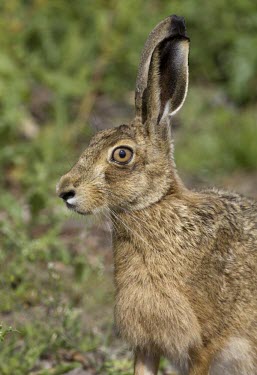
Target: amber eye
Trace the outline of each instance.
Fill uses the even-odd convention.
[[[120,164],[126,164],[131,160],[133,155],[133,151],[129,148],[123,147],[119,147],[115,149],[112,154],[112,160]]]

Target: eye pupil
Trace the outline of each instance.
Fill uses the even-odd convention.
[[[133,150],[129,148],[123,147],[117,147],[113,152],[111,157],[111,161],[113,161],[119,164],[123,164],[123,165],[127,164],[131,161],[133,154]]]
[[[119,157],[121,158],[125,158],[126,156],[126,151],[122,149],[122,150],[119,151]]]

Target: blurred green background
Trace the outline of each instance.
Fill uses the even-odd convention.
[[[147,35],[160,20],[173,13],[184,16],[191,41],[189,94],[183,109],[174,119],[173,129],[176,145],[176,158],[179,171],[188,186],[196,187],[218,185],[257,197],[257,3],[249,0],[218,0],[211,2],[196,0],[153,1],[133,0],[122,1],[88,0],[1,0],[0,5],[0,283],[0,374],[7,375],[88,374],[132,374],[131,354],[115,335],[112,320],[113,290],[112,281],[112,258],[110,242],[109,223],[100,219],[80,218],[68,212],[55,195],[55,186],[60,176],[67,171],[76,160],[90,138],[98,129],[118,125],[133,116],[134,85],[140,53]],[[172,374],[172,369],[163,361],[162,374]]]

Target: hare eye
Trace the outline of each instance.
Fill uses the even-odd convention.
[[[133,151],[131,149],[124,147],[119,147],[114,150],[112,156],[112,160],[120,164],[127,164],[131,159],[133,155]]]

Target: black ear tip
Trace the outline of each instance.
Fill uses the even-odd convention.
[[[171,15],[170,17],[171,21],[171,33],[174,35],[181,35],[186,37],[186,26],[184,17],[179,16],[175,15]]]

